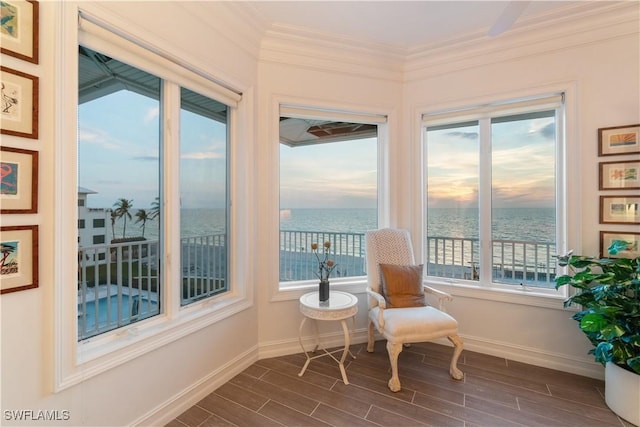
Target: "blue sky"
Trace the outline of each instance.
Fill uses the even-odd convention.
[[[155,100],[123,90],[99,99],[81,104],[79,111],[79,185],[99,193],[89,196],[89,207],[110,208],[119,197],[133,200],[133,209],[148,209],[159,192],[159,103]],[[356,207],[375,208],[377,196],[377,146],[375,138],[314,145],[292,148],[280,145],[280,208]],[[493,125],[493,207],[547,207],[555,204],[553,118],[542,118]],[[181,131],[181,200],[183,208],[223,207],[225,198],[226,131],[224,124],[183,111]],[[428,142],[429,176],[429,198],[434,207],[473,207],[477,206],[478,155],[477,128],[467,128],[438,131],[439,138],[430,138]]]

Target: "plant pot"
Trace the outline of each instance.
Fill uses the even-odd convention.
[[[605,400],[610,409],[620,417],[636,426],[640,426],[640,375],[624,369],[611,362],[607,362],[605,369]]]

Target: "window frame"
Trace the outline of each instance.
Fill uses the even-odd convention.
[[[60,78],[56,85],[56,110],[60,112],[56,120],[56,141],[77,141],[78,69],[78,48],[81,44],[101,52],[119,52],[113,57],[151,72],[165,80],[164,109],[177,109],[162,119],[162,130],[178,123],[169,121],[180,111],[179,87],[185,87],[229,105],[228,135],[229,163],[227,174],[230,190],[229,197],[237,202],[227,208],[230,221],[228,232],[230,243],[229,292],[180,308],[179,267],[180,263],[179,204],[165,200],[161,206],[166,248],[161,257],[165,271],[162,288],[165,304],[164,312],[159,315],[106,333],[81,342],[77,342],[76,260],[77,240],[62,237],[78,233],[78,211],[67,207],[77,207],[77,144],[59,144],[55,154],[55,193],[60,202],[55,210],[54,278],[54,391],[60,391],[251,307],[253,303],[253,288],[248,285],[252,274],[236,260],[249,258],[249,227],[241,227],[237,217],[246,222],[246,217],[236,214],[247,208],[247,190],[235,184],[240,171],[247,170],[251,162],[250,153],[237,147],[238,141],[248,136],[246,129],[252,126],[251,110],[252,93],[238,95],[234,106],[219,98],[232,91],[219,85],[214,77],[194,72],[186,60],[183,67],[153,51],[152,43],[130,33],[123,34],[109,23],[118,21],[112,14],[105,21],[90,14],[91,5],[61,4],[59,10],[61,22],[66,22],[60,31],[56,70]],[[179,132],[161,132],[163,158],[161,169],[162,180],[161,193],[179,201],[179,189],[176,185],[178,173],[179,153],[174,152],[178,146]],[[90,33],[83,33],[77,23],[87,16],[97,23]]]
[[[418,169],[421,183],[416,196],[420,201],[419,234],[416,238],[416,258],[424,262],[426,239],[426,152],[426,126],[434,123],[438,124],[464,122],[471,120],[490,120],[482,110],[502,109],[509,110],[508,104],[520,101],[522,107],[526,109],[539,103],[538,99],[548,97],[546,94],[563,94],[563,114],[559,121],[556,113],[558,140],[556,151],[556,249],[558,254],[565,253],[570,247],[580,251],[581,243],[580,235],[581,223],[578,208],[579,169],[574,160],[578,154],[575,132],[575,82],[565,82],[528,90],[514,91],[509,97],[499,96],[491,96],[478,98],[475,103],[455,102],[430,107],[416,108],[415,125],[419,135]],[[568,297],[567,289],[562,288],[558,290],[493,284],[482,280],[476,282],[430,276],[425,276],[424,280],[426,284],[433,285],[456,296],[559,309],[563,308],[562,302]],[[482,147],[479,162],[491,162],[491,153],[482,153]],[[557,272],[558,276],[567,270],[558,267]],[[479,209],[483,209],[482,200],[479,200]],[[491,183],[489,178],[489,190],[491,190]],[[519,111],[516,107],[510,111]]]
[[[280,206],[279,190],[280,186],[280,159],[279,122],[282,115],[289,117],[311,117],[349,122],[368,123],[377,125],[377,165],[378,169],[377,186],[377,209],[378,227],[389,227],[390,208],[389,181],[389,138],[390,128],[395,119],[393,112],[389,110],[372,108],[363,106],[345,105],[335,102],[327,102],[283,96],[278,96],[273,99],[270,134],[271,148],[271,161],[275,166],[273,170],[273,197],[274,203],[272,228],[275,259],[269,267],[269,277],[273,277],[271,290],[272,296],[270,301],[282,301],[296,299],[305,293],[317,289],[317,280],[308,280],[280,282],[279,252],[280,230],[279,212]],[[337,277],[331,279],[332,289],[355,293],[360,293],[365,291],[367,280],[365,276]]]

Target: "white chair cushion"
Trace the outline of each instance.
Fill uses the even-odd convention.
[[[380,328],[378,322],[378,317],[379,307],[374,307],[369,310],[369,319],[373,322],[380,333],[389,341],[406,343],[427,341],[456,334],[457,332],[458,322],[451,316],[433,307],[427,306],[423,307],[416,307],[389,309],[385,309],[383,313],[384,323],[384,329]]]

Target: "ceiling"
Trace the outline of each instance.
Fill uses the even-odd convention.
[[[546,17],[556,16],[586,2],[582,1],[462,1],[455,0],[441,1],[373,1],[250,1],[245,3],[271,27],[284,27],[329,34],[357,41],[382,44],[395,49],[405,50],[456,41],[465,38],[486,36],[493,26],[502,24],[502,28],[494,28],[499,32],[505,32],[512,28],[523,28],[530,22]],[[511,27],[509,17],[515,21]]]

